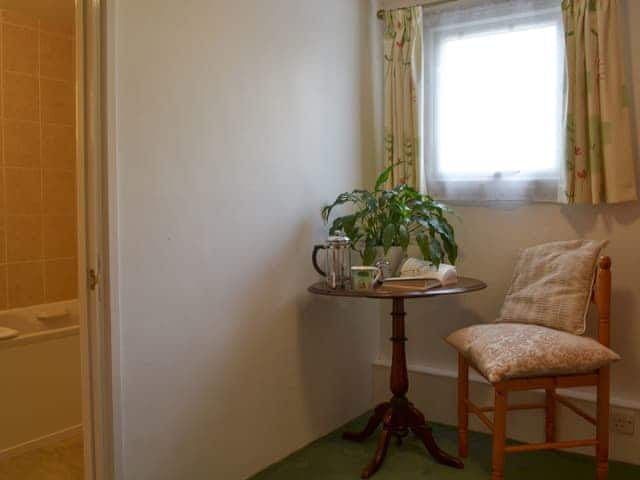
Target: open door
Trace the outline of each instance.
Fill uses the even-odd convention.
[[[107,177],[108,152],[106,148],[105,93],[104,1],[98,0],[76,0],[76,9],[77,123],[78,152],[77,162],[79,202],[78,206],[79,266],[79,296],[81,316],[81,352],[82,364],[85,476],[87,480],[108,480],[114,477],[113,455],[112,373],[111,369],[112,353],[111,347],[109,271],[108,264],[109,244],[108,240],[109,220]]]

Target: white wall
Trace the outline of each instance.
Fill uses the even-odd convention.
[[[311,296],[305,288],[316,279],[310,264],[311,246],[326,236],[320,221],[320,207],[342,191],[356,187],[372,176],[371,66],[368,61],[370,11],[367,1],[234,0],[230,1],[118,0],[113,18],[116,38],[111,71],[115,79],[115,151],[117,174],[120,357],[121,399],[117,407],[121,416],[122,466],[125,479],[242,479],[368,409],[372,391],[370,364],[377,350],[377,306],[372,302],[339,301]]]
[[[603,207],[546,205],[541,204],[524,206],[506,203],[477,207],[456,207],[464,221],[455,225],[461,253],[458,267],[461,274],[480,278],[489,284],[488,290],[463,296],[408,302],[408,361],[416,367],[416,371],[435,368],[447,372],[456,372],[456,353],[441,340],[451,331],[474,323],[489,322],[496,317],[510,281],[512,270],[518,250],[524,247],[555,240],[578,238],[609,239],[610,245],[606,252],[613,260],[612,347],[623,356],[623,361],[613,367],[612,389],[614,402],[618,405],[636,407],[640,406],[640,257],[640,204],[635,203]],[[626,30],[625,39],[632,56],[630,66],[635,102],[634,128],[640,126],[640,30],[630,28],[640,23],[640,2],[628,0],[624,19]],[[388,363],[390,359],[390,346],[388,341],[390,322],[386,310],[382,313],[380,342],[380,364]],[[443,405],[451,401],[448,390],[439,388],[429,390],[433,395],[440,396],[433,402]],[[640,453],[640,434],[635,441],[635,451]],[[637,452],[632,459],[640,464]],[[381,91],[375,97],[381,99]]]

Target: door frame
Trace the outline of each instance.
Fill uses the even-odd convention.
[[[112,167],[108,125],[109,111],[106,86],[111,82],[107,74],[106,21],[106,0],[76,0],[76,67],[77,89],[76,113],[78,213],[78,270],[80,317],[82,390],[85,480],[110,480],[118,477],[114,461],[120,449],[116,447],[114,430],[119,426],[114,420],[114,400],[119,399],[119,376],[113,366],[117,367],[118,343],[110,340],[116,337],[112,328],[112,305],[117,305],[113,279],[118,277],[113,272],[117,262],[111,262],[117,255],[110,256],[110,235],[115,232],[115,209],[112,209],[108,178]]]

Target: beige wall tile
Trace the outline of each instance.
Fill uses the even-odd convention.
[[[71,170],[75,168],[76,151],[75,132],[74,127],[70,126],[50,124],[42,124],[42,165],[46,168],[53,168]]]
[[[40,75],[43,77],[72,81],[74,72],[72,39],[58,35],[54,35],[42,32],[40,35]]]
[[[36,122],[27,122],[8,120],[3,121],[4,138],[5,140],[4,161],[6,166],[17,167],[40,167],[40,124]]]
[[[10,11],[0,10],[0,112],[0,280],[0,310],[38,304],[53,301],[77,297],[77,237],[75,163],[76,159],[75,124],[74,53],[73,24],[68,22],[43,21]]]
[[[44,169],[44,176],[43,195],[44,202],[43,207],[46,215],[69,215],[74,214],[76,203],[76,194],[75,175],[68,171]]]
[[[43,262],[27,262],[29,263],[8,264],[8,290],[9,308],[14,308],[40,304],[44,302],[44,291]]]
[[[6,245],[5,224],[5,217],[0,215],[0,265],[5,264],[6,262]]]
[[[2,68],[6,71],[11,71],[34,75],[38,75],[38,30],[5,24],[2,26],[3,30],[2,46],[3,60]]]
[[[40,29],[45,32],[52,33],[64,36],[69,37],[73,36],[74,31],[74,27],[73,23],[69,22],[52,20],[46,19],[48,20],[40,20]]]
[[[5,168],[6,208],[7,213],[13,215],[36,214],[42,213],[42,193],[41,170],[37,169],[27,169]]]
[[[6,72],[3,73],[3,96],[4,118],[20,120],[39,121],[39,98],[38,79],[34,77]]]
[[[0,265],[0,310],[8,309],[7,288],[7,265]]]
[[[21,13],[9,10],[1,10],[1,14],[3,22],[12,24],[16,25],[27,26],[34,28],[38,28],[38,19],[25,15]]]
[[[77,256],[76,219],[75,215],[68,215],[64,216],[45,216],[43,228],[44,232],[44,251],[45,259],[54,259]]]
[[[69,125],[73,125],[75,116],[74,101],[74,89],[72,83],[55,80],[45,79],[41,79],[40,85],[42,96],[42,121],[46,123],[51,123]]]
[[[77,272],[77,259],[65,259],[63,260],[54,260],[45,262],[45,277],[46,299],[47,303],[77,298],[77,285],[78,281]]]
[[[42,217],[38,215],[20,216],[13,216],[11,215],[6,217],[6,239],[7,259],[8,263],[17,262],[39,260],[43,259],[43,246]]]
[[[5,172],[4,168],[0,168],[0,215],[5,213],[5,180],[4,182],[5,176]]]

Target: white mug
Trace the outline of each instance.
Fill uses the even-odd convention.
[[[352,289],[358,291],[365,291],[373,288],[380,279],[382,275],[382,272],[380,268],[373,266],[355,266],[351,268],[351,273]]]

